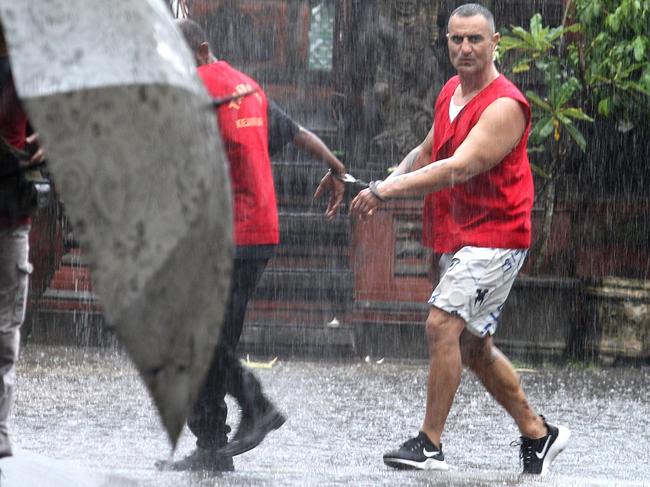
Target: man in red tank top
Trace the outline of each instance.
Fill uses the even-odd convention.
[[[352,201],[351,214],[365,219],[389,197],[422,195],[426,197],[423,223],[424,243],[440,255],[440,280],[429,301],[431,305],[426,327],[430,359],[425,417],[419,434],[384,456],[384,463],[395,468],[447,470],[441,443],[444,426],[461,379],[462,365],[468,366],[515,421],[521,433],[520,443],[523,473],[544,475],[554,459],[565,447],[571,434],[567,427],[549,424],[529,406],[516,372],[507,358],[494,346],[492,338],[502,308],[531,243],[531,212],[533,201],[533,183],[526,151],[531,115],[529,104],[517,88],[497,71],[492,58],[499,39],[491,12],[478,4],[465,4],[453,11],[448,22],[448,48],[451,61],[458,73],[441,90],[435,106],[434,124],[422,144],[411,151],[386,180],[373,182]]]

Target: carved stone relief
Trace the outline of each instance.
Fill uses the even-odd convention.
[[[47,154],[48,166],[91,269],[94,287],[103,303],[105,314],[139,370],[161,414],[162,420],[174,444],[195,399],[218,337],[228,291],[232,255],[230,193],[226,161],[207,94],[197,76],[193,58],[172,21],[168,7],[159,0],[120,2],[101,0],[0,1],[0,13],[7,39],[17,88]]]
[[[353,87],[348,89],[349,97],[353,100],[351,110],[358,109],[362,112],[352,117],[350,133],[355,142],[349,145],[356,161],[361,158],[397,162],[423,140],[431,127],[435,98],[444,81],[433,47],[433,32],[435,13],[434,2],[422,0],[378,1],[371,10],[366,10],[361,4],[352,23],[359,29],[352,43],[351,54],[355,58],[352,62],[346,79]],[[359,141],[359,131],[365,140]]]

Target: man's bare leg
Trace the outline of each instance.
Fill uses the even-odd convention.
[[[427,396],[425,417],[421,430],[416,437],[409,439],[398,448],[383,454],[384,463],[390,467],[399,469],[448,470],[442,450],[440,438],[452,403],[460,382],[462,367],[460,344],[460,337],[465,325],[464,320],[432,306],[426,322],[426,331],[430,357],[430,363],[427,384]]]
[[[541,438],[547,434],[547,430],[542,420],[529,405],[520,383],[519,377],[511,363],[503,353],[494,345],[491,337],[480,338],[465,330],[461,336],[461,346],[463,363],[469,367],[477,376],[488,391],[505,409],[515,421],[522,435],[532,439]]]
[[[438,446],[440,446],[442,432],[461,379],[462,364],[460,344],[459,340],[466,324],[462,318],[450,314],[436,307],[432,307],[426,322],[426,331],[430,358],[430,362],[427,386],[427,397],[425,417],[421,430]]]

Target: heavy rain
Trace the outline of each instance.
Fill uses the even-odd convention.
[[[486,0],[477,5],[457,0],[56,0],[49,2],[0,0],[2,80],[0,124],[0,372],[5,393],[0,398],[0,486],[353,485],[650,485],[650,201],[648,193],[650,146],[650,3],[646,0]]]

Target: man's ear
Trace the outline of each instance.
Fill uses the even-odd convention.
[[[197,50],[197,56],[203,65],[204,64],[208,64],[210,59],[210,51],[209,44],[206,42],[200,44]]]

